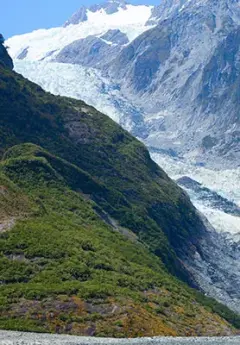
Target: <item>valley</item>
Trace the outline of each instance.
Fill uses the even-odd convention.
[[[240,11],[236,0],[164,0],[157,6],[128,4],[123,0],[112,0],[99,5],[83,6],[59,27],[38,30],[7,39],[8,51],[0,44],[0,243],[0,327],[5,330],[56,333],[100,337],[129,338],[161,336],[192,336],[192,339],[141,339],[142,344],[213,344],[221,344],[228,339],[219,337],[239,334],[240,320],[240,183],[239,51]],[[27,343],[34,340],[35,335],[1,332],[11,342],[18,338]],[[69,338],[45,335],[42,340],[46,345],[51,341],[64,344]],[[133,344],[140,340],[95,340],[91,342]],[[74,342],[84,343],[88,338],[70,338]],[[227,340],[230,344],[237,344],[238,337]],[[218,339],[197,337],[219,335]]]

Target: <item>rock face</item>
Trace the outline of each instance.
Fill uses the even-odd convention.
[[[84,6],[83,6],[75,13],[72,16],[64,25],[64,27],[66,27],[72,24],[75,25],[82,22],[87,21],[87,8]]]
[[[205,187],[200,183],[186,176],[183,176],[177,180],[177,182],[180,186],[184,187],[188,190],[191,190],[198,195],[198,198],[204,202],[207,202],[212,208],[223,211],[224,213],[240,217],[240,207],[235,203],[223,197],[217,193]]]
[[[8,54],[6,49],[2,43],[0,43],[0,63],[4,65],[4,66],[9,68],[12,69],[13,69],[13,62],[9,55]]]
[[[113,46],[107,43],[103,40],[94,36],[90,36],[85,39],[82,39],[74,42],[67,46],[57,55],[56,60],[57,62],[66,63],[76,64],[80,64],[84,66],[95,67],[100,67],[106,61],[110,61],[118,54],[119,50],[119,46]]]
[[[111,14],[115,13],[120,9],[126,10],[126,4],[125,0],[109,0],[99,5],[94,5],[87,7],[83,6],[75,13],[73,15],[64,25],[64,27],[66,27],[71,24],[75,25],[88,20],[88,12],[92,12],[94,13],[98,11],[104,10],[107,14]]]
[[[196,279],[199,285],[206,294],[213,296],[218,300],[227,305],[233,310],[240,314],[240,307],[239,303],[240,299],[240,257],[239,242],[235,243],[228,239],[225,234],[217,234],[213,228],[203,240],[202,238],[200,245],[201,251],[195,253],[194,259],[190,261],[186,260],[185,263],[188,268]]]
[[[89,8],[90,11],[92,12],[96,12],[102,10],[103,10],[107,13],[105,14],[111,14],[115,13],[120,9],[126,10],[126,8],[127,2],[124,0],[110,0],[98,5],[94,5]]]
[[[179,9],[180,9],[184,6],[187,1],[188,0],[164,0],[163,2],[162,0],[159,6],[155,6],[152,11],[152,14],[147,23],[150,24],[156,24],[162,20],[164,20],[171,16],[178,13]]]
[[[129,41],[127,35],[123,33],[118,29],[113,30],[111,29],[108,31],[103,35],[100,37],[103,39],[114,44],[124,45],[128,43]]]
[[[20,60],[22,60],[26,58],[28,53],[28,47],[26,47],[18,56],[17,58]]]
[[[55,61],[63,63],[78,64],[85,66],[98,68],[102,68],[106,63],[110,63],[120,52],[124,44],[128,43],[128,39],[126,35],[119,30],[110,30],[106,32],[106,33],[99,37],[93,36],[89,36],[86,38],[75,41],[61,50],[59,54],[56,57]]]
[[[222,158],[229,163],[238,166],[240,161],[239,143],[240,137],[240,124],[238,94],[239,84],[239,26],[240,18],[238,2],[230,0],[212,1],[197,1],[193,0],[180,2],[172,1],[163,1],[159,8],[155,8],[151,19],[158,23],[157,27],[144,33],[124,49],[107,69],[110,76],[114,79],[119,78],[123,93],[144,109],[147,114],[145,118],[146,126],[149,130],[149,138],[147,142],[150,146],[171,149],[178,154],[190,154],[196,158],[217,165],[216,156],[222,165]],[[167,140],[170,135],[173,140]]]

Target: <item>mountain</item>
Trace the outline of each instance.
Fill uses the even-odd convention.
[[[239,312],[240,288],[239,243],[240,225],[239,215],[232,212],[233,206],[240,207],[240,195],[238,81],[239,72],[238,59],[238,51],[239,11],[238,2],[229,0],[213,1],[208,0],[192,1],[162,0],[159,6],[136,6],[115,1],[113,14],[106,9],[111,2],[85,9],[88,18],[77,19],[64,27],[47,30],[39,30],[29,34],[11,38],[7,43],[15,60],[15,69],[26,77],[42,86],[46,90],[58,95],[68,96],[83,100],[105,113],[146,144],[150,150],[152,158],[163,167],[171,177],[177,180],[186,176],[203,187],[196,189],[185,188],[195,206],[207,219],[208,234],[199,242],[194,258],[184,261],[198,285],[205,292]]]
[[[133,101],[135,105],[142,107],[147,114],[145,118],[145,124],[150,134],[145,142],[152,147],[170,149],[180,156],[184,155],[199,161],[215,167],[224,165],[231,166],[239,166],[239,129],[240,122],[237,97],[239,70],[238,65],[239,49],[239,9],[238,2],[225,0],[217,1],[194,1],[174,2],[166,15],[160,15],[157,26],[141,35],[121,51],[118,57],[107,68],[108,72],[112,78],[120,81],[121,89],[124,95]],[[163,10],[162,6],[168,6],[169,2],[165,1],[158,10]]]
[[[82,7],[75,13],[72,16],[64,25],[65,27],[72,24],[74,25],[78,24],[82,22],[88,21],[89,17],[92,13],[95,13],[101,11],[105,11],[106,14],[109,15],[116,13],[120,10],[128,11],[127,10],[127,4],[125,0],[110,0],[106,2],[99,5],[92,5],[88,8],[84,6]]]
[[[207,230],[188,197],[151,159],[144,145],[138,141],[107,117],[83,102],[68,98],[54,96],[14,72],[8,67],[0,64],[0,130],[1,134],[0,191],[1,218],[0,229],[0,258],[1,304],[0,327],[6,329],[122,337],[149,335],[233,334],[239,326],[239,317],[225,307],[184,284],[176,276],[193,283],[191,274],[183,263],[183,258],[190,260],[198,241]]]
[[[93,6],[86,10],[87,14],[87,20],[81,20],[79,19],[68,25],[47,30],[43,29],[37,30],[29,34],[17,36],[7,41],[10,48],[9,52],[12,57],[28,60],[44,60],[55,59],[62,49],[74,42],[81,39],[85,39],[89,36],[93,36],[97,38],[102,37],[102,41],[111,45],[111,43],[115,44],[119,42],[109,40],[103,37],[110,30],[119,30],[125,38],[120,44],[126,44],[126,39],[130,41],[134,40],[137,36],[151,27],[145,24],[150,17],[153,6],[137,5],[124,4],[122,1],[108,1],[108,2],[97,6]],[[110,11],[107,10],[112,7],[117,9]],[[80,12],[84,11],[81,8]]]
[[[156,149],[162,148],[167,152],[172,152],[180,157],[186,157],[197,162],[202,162],[212,168],[231,167],[239,167],[239,137],[238,80],[239,32],[240,14],[238,2],[233,0],[208,1],[204,0],[199,1],[195,0],[187,1],[163,0],[159,6],[131,5],[121,1],[109,1],[103,4],[80,9],[64,27],[47,30],[39,30],[29,34],[11,38],[8,42],[11,55],[15,58],[38,61],[40,60],[58,62],[96,68],[114,85],[119,89],[123,98],[141,111],[142,119],[140,128],[145,128],[143,136],[141,130],[134,128],[134,134],[143,139],[147,145]],[[122,119],[121,123],[128,125],[127,120]]]

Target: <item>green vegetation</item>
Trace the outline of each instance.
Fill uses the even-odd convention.
[[[8,70],[0,69],[0,132],[1,138],[0,153],[4,154],[5,150],[14,145],[25,142],[31,142],[38,145],[76,166],[80,170],[72,169],[70,164],[65,172],[60,171],[61,167],[55,167],[59,173],[64,173],[75,190],[82,189],[86,183],[85,179],[90,180],[83,192],[91,196],[94,201],[112,217],[118,220],[119,224],[130,229],[145,243],[150,247],[152,252],[161,257],[170,272],[190,283],[190,278],[178,258],[186,252],[202,233],[203,225],[189,199],[181,189],[177,187],[157,165],[152,161],[146,148],[138,141],[107,117],[82,102],[71,99],[53,96],[34,84]]]
[[[212,301],[206,299],[207,308],[202,307],[197,293],[166,272],[160,259],[152,254],[144,244],[128,239],[121,234],[121,227],[111,227],[99,217],[100,209],[93,200],[87,200],[81,189],[74,190],[71,177],[75,168],[75,174],[84,174],[81,170],[65,161],[54,156],[37,146],[30,144],[23,144],[12,148],[6,152],[0,166],[0,173],[8,183],[4,185],[6,195],[16,189],[28,202],[25,211],[29,216],[24,219],[17,219],[13,228],[0,234],[0,281],[1,309],[0,328],[52,332],[69,332],[75,334],[87,334],[115,336],[133,336],[163,334],[213,334],[217,332],[223,333],[230,329],[227,323],[211,312]],[[84,188],[92,184],[89,179]],[[217,304],[222,315],[223,307]],[[14,208],[10,216],[14,217]],[[143,326],[139,330],[139,321]],[[213,326],[209,327],[209,319]]]
[[[0,263],[0,328],[20,330],[122,337],[150,335],[210,335],[234,333],[239,326],[239,317],[218,303],[201,295],[176,278],[172,274],[191,284],[191,278],[181,263],[181,256],[189,254],[188,246],[196,245],[204,227],[189,199],[181,189],[151,160],[147,150],[142,144],[108,118],[82,102],[62,97],[55,97],[15,73],[0,66]]]

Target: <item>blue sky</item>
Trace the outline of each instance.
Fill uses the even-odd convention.
[[[42,28],[47,28],[61,25],[82,5],[87,5],[104,2],[101,0],[53,0],[1,0],[0,23],[0,32],[7,38],[8,38],[14,35],[29,32],[35,29]],[[135,4],[159,4],[160,0],[132,0],[128,2]]]

